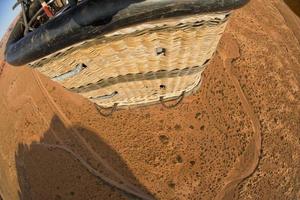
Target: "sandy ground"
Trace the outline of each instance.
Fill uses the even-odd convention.
[[[60,86],[26,67],[14,68],[0,61],[0,194],[5,200],[16,199],[56,199],[214,199],[300,199],[300,43],[299,30],[300,20],[281,0],[252,0],[246,7],[234,13],[216,55],[205,72],[203,86],[197,94],[186,98],[180,106],[174,109],[166,109],[159,105],[135,109],[118,111],[111,117],[105,118],[98,114],[95,108],[88,100],[66,91]]]

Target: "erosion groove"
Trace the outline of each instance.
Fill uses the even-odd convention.
[[[229,60],[225,61],[225,67],[230,69],[227,71],[230,73],[230,77],[235,87],[242,102],[243,107],[246,112],[249,116],[252,122],[254,134],[253,138],[255,147],[252,154],[251,153],[243,156],[248,156],[253,155],[252,161],[250,165],[246,166],[242,174],[240,174],[238,178],[235,178],[230,181],[223,189],[224,190],[220,192],[220,194],[224,193],[225,194],[233,194],[238,185],[242,184],[241,183],[252,175],[253,175],[257,168],[258,168],[261,157],[262,145],[262,140],[261,133],[260,124],[256,116],[255,115],[251,105],[248,101],[236,77],[232,74],[230,70],[231,62],[232,61]],[[235,183],[234,187],[229,188],[230,185],[231,187],[231,183]],[[249,145],[254,145],[250,143]]]
[[[223,65],[228,76],[235,88],[240,99],[242,103],[242,106],[245,112],[249,117],[252,123],[253,133],[253,137],[250,142],[248,147],[242,156],[239,160],[236,167],[234,167],[231,173],[231,176],[227,177],[226,183],[218,194],[216,199],[222,199],[235,198],[236,194],[235,192],[238,186],[245,180],[253,175],[257,168],[258,168],[261,157],[262,147],[262,140],[260,123],[254,112],[252,107],[243,91],[237,78],[232,71],[232,62],[240,57],[239,47],[237,42],[233,37],[229,35],[228,39],[230,42],[230,51],[227,45],[224,50],[220,52],[223,57]],[[251,159],[245,163],[242,162]],[[242,157],[251,157],[249,158],[244,158]],[[255,146],[252,148],[251,146]]]

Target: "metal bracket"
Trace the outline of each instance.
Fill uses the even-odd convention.
[[[105,117],[111,116],[117,109],[117,105],[119,104],[116,103],[112,106],[114,107],[108,107],[110,108],[103,107],[99,105],[98,106],[95,102],[95,106],[99,114]],[[108,111],[107,113],[103,113],[102,110],[104,110]]]
[[[182,94],[175,99],[173,100],[169,100],[165,101],[163,96],[160,97],[160,101],[162,105],[166,108],[171,109],[169,108],[174,108],[180,104],[184,98],[185,94],[185,91],[183,91]],[[172,101],[176,101],[176,103],[172,105],[167,105],[166,102],[170,102]]]

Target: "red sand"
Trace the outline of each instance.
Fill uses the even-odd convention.
[[[205,72],[203,86],[199,92],[193,96],[187,97],[181,105],[175,109],[168,110],[159,105],[116,112],[112,117],[105,118],[98,114],[95,108],[88,100],[66,91],[60,86],[26,67],[15,68],[5,64],[0,80],[0,194],[5,200],[16,199],[133,199],[132,193],[144,199],[300,199],[300,39],[299,34],[300,20],[281,0],[252,0],[250,4],[234,13],[214,59]]]

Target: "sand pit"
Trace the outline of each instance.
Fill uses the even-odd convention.
[[[14,68],[0,61],[3,69],[0,80],[0,194],[5,200],[16,199],[79,199],[197,199],[300,199],[300,45],[297,30],[300,26],[300,19],[280,0],[252,0],[247,6],[233,14],[215,57],[205,72],[202,88],[195,95],[188,97],[175,109],[166,109],[159,105],[118,111],[111,117],[105,118],[98,114],[92,103],[78,95],[66,91],[60,86],[26,67]]]

